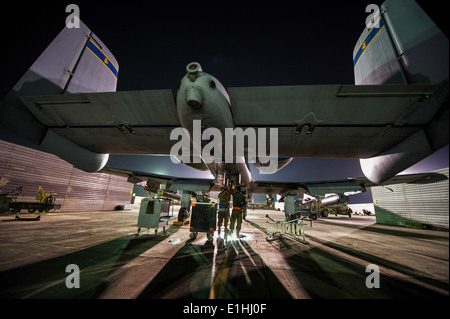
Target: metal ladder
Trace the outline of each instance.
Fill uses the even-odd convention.
[[[288,221],[280,222],[276,221],[268,215],[264,216],[269,219],[266,222],[266,231],[268,235],[266,238],[267,241],[277,240],[280,236],[286,234],[298,239],[303,243],[307,244],[306,238],[304,230],[305,221],[309,221],[304,217]]]

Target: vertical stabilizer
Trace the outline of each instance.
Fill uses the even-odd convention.
[[[387,180],[428,156],[440,148],[448,144],[449,138],[449,108],[448,104],[449,42],[445,35],[414,0],[386,0],[381,7],[378,14],[374,13],[369,25],[362,33],[354,49],[353,57],[355,84],[360,85],[395,84],[422,84],[426,83],[441,84],[439,91],[431,97],[439,108],[433,120],[425,125],[412,135],[399,143],[371,158],[360,159],[361,167],[364,173],[372,182],[379,183]],[[407,118],[414,112],[412,108],[402,115]]]
[[[406,82],[400,62],[398,61],[398,57],[390,37],[385,21],[381,15],[377,14],[373,18],[369,26],[365,28],[355,46],[353,53],[353,61],[355,80],[355,84],[359,85],[376,84],[405,84]]]
[[[97,38],[95,34],[91,33],[87,39],[83,51],[74,67],[72,76],[66,84],[65,93],[107,92],[116,91],[117,80],[118,76],[118,63],[112,54],[104,44]]]
[[[23,96],[97,92],[110,92],[116,90],[118,71],[118,65],[117,61],[108,49],[91,31],[87,26],[80,21],[80,28],[65,27],[50,44],[0,103],[0,125],[39,146],[44,151],[56,154],[74,165],[87,171],[95,171],[101,168],[108,156],[107,154],[99,154],[83,149],[58,135],[41,124],[21,100]],[[38,107],[46,108],[46,104]]]
[[[364,30],[354,48],[353,57],[355,84],[406,84],[429,83],[440,83],[448,79],[449,61],[448,63],[449,45],[448,40],[445,35],[414,0],[387,0],[383,4],[378,15],[374,14],[372,21]]]

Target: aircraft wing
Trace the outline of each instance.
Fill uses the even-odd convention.
[[[412,184],[424,184],[433,183],[449,179],[445,175],[437,173],[419,173],[417,174],[398,175],[380,184],[376,184],[364,177],[333,180],[309,181],[288,183],[284,182],[252,182],[250,185],[250,191],[254,193],[259,193],[268,194],[266,193],[278,194],[282,196],[293,195],[304,193],[311,195],[319,195],[323,196],[330,193],[337,194],[342,194],[352,192],[365,192],[367,187],[382,186],[405,183]]]
[[[364,177],[333,180],[304,181],[296,182],[252,182],[247,185],[249,193],[262,194],[278,194],[282,196],[294,195],[305,193],[311,195],[323,195],[331,193],[342,194],[350,192],[365,192],[367,187],[380,186],[384,186],[403,183],[416,184],[424,184],[433,183],[448,179],[444,174],[432,173],[426,173],[398,175],[380,184],[376,184]],[[120,175],[128,177],[128,181],[132,183],[137,183],[146,181],[148,186],[157,190],[160,184],[166,185],[166,190],[172,191],[181,190],[193,192],[198,191],[204,192],[215,191],[220,191],[223,186],[218,184],[212,179],[179,178],[179,177],[142,172],[107,166],[100,171],[102,172]]]
[[[441,104],[435,102],[440,85],[321,85],[229,88],[234,123],[237,127],[278,128],[278,155],[284,157],[323,157],[346,158],[369,158],[398,143],[421,129],[432,120]],[[171,90],[146,90],[97,93],[82,93],[63,95],[20,97],[24,103],[41,124],[63,137],[96,153],[135,154],[153,154],[168,155],[174,142],[169,140],[171,129],[181,126],[177,115],[176,106]]]
[[[327,181],[317,181],[288,183],[284,182],[252,182],[247,185],[240,185],[249,187],[248,192],[258,194],[278,194],[282,196],[295,195],[305,193],[313,195],[323,195],[329,193],[341,193],[355,191],[365,192],[365,178],[358,179],[350,178],[346,179]],[[155,191],[159,189],[161,184],[166,185],[165,189],[169,191],[175,191],[179,190],[191,192],[202,191],[200,192],[220,191],[223,186],[218,184],[212,179],[181,178],[167,175],[163,175],[112,167],[107,165],[99,172],[114,174],[128,177],[128,182],[135,183],[146,182],[148,187]]]
[[[278,128],[278,157],[321,157],[344,158],[369,158],[399,143],[408,137],[424,128],[433,120],[441,105],[439,90],[448,85],[421,85],[318,85],[296,86],[246,87],[228,88],[235,125],[244,129],[248,127],[263,128]]]
[[[173,144],[170,140],[170,134],[173,128],[180,126],[172,90],[162,90],[127,91],[96,93],[84,93],[44,96],[29,96],[21,97],[22,101],[39,121],[39,122],[59,135],[79,145],[97,153],[136,154],[155,154],[168,155]]]
[[[166,185],[166,191],[176,191],[178,190],[190,192],[201,192],[220,191],[221,187],[214,184],[214,179],[198,178],[200,179],[192,178],[181,178],[173,176],[156,174],[145,172],[135,171],[105,166],[100,172],[124,176],[128,176],[128,182],[135,183],[146,182],[148,187],[155,191],[160,188],[160,185]]]
[[[364,177],[356,178],[357,182],[365,185],[366,187],[385,186],[396,184],[400,184],[404,183],[411,184],[424,184],[435,183],[449,179],[446,176],[438,173],[429,172],[427,173],[407,174],[401,175],[397,175],[384,182],[380,183],[373,183],[368,179]]]

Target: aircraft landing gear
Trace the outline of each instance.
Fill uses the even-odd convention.
[[[186,221],[190,216],[191,197],[189,193],[185,191],[183,191],[182,194],[181,203],[181,207],[178,214],[178,222],[186,222]]]
[[[178,214],[178,221],[181,222],[185,222],[190,216],[189,209],[185,207],[181,207]]]

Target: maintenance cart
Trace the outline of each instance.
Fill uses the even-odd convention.
[[[36,196],[37,202],[20,202],[16,201],[17,197],[22,191],[23,186],[21,186],[8,193],[0,194],[0,212],[7,212],[16,213],[15,220],[32,220],[39,221],[42,213],[61,208],[61,204],[55,204],[56,196],[55,198],[56,193],[45,192],[40,185]],[[21,209],[26,209],[29,213],[33,213],[38,212],[38,216],[35,218],[20,218],[19,216]]]
[[[213,238],[213,234],[216,229],[217,207],[216,203],[197,202],[192,204],[192,212],[190,226],[190,238],[195,239],[199,232],[205,232],[209,241]]]
[[[315,220],[320,216],[320,214],[317,210],[317,203],[314,201],[312,201],[304,203],[300,200],[296,201],[295,201],[294,205],[295,205],[294,213],[289,216],[286,217],[287,221],[290,220],[298,219],[299,218],[306,217],[310,219]]]
[[[166,233],[165,229],[169,221],[173,217],[170,214],[170,200],[168,199],[157,198],[153,199],[149,198],[144,198],[141,202],[140,207],[137,225],[139,234],[142,228],[155,229],[155,236],[158,231],[161,227],[165,236]]]

